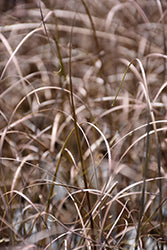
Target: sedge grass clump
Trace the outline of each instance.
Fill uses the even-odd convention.
[[[30,0],[6,7],[2,7],[0,33],[0,66],[1,70],[0,81],[0,171],[1,175],[0,196],[0,244],[1,248],[70,249],[149,249],[167,249],[166,223],[166,115],[166,32],[165,27],[167,6],[165,1],[91,1],[87,0],[75,1],[47,1],[41,0],[37,3]]]

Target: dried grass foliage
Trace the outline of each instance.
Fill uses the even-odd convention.
[[[167,4],[164,0],[120,1],[92,1],[88,0],[74,1],[31,1],[21,1],[14,6],[0,5],[1,14],[0,39],[0,70],[0,171],[1,175],[0,196],[0,247],[48,249],[146,249],[150,246],[154,249],[166,249],[167,244],[166,225],[166,168],[167,164],[166,143],[167,118],[166,105],[167,101],[166,92],[167,79],[166,60],[166,38]]]

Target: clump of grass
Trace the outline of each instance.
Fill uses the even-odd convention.
[[[2,248],[18,249],[22,248],[35,249],[137,249],[167,249],[166,222],[166,129],[166,41],[166,5],[165,1],[96,1],[83,0],[79,1],[40,1],[36,3],[30,0],[7,10],[4,7],[1,13],[0,40],[1,57],[0,62],[1,71],[0,80],[0,171],[1,175],[0,198],[0,244]]]

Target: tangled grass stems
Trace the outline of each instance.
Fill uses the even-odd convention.
[[[77,2],[72,0],[62,1],[41,0],[37,3],[32,0],[13,1],[13,6],[8,5],[8,1],[0,0],[0,42],[0,74],[0,171],[2,179],[0,186],[0,247],[14,249],[20,248],[67,249],[142,249],[167,249],[166,220],[166,166],[167,162],[166,151],[166,101],[166,20],[167,6],[164,0],[123,1],[106,0],[98,1],[82,0]]]

